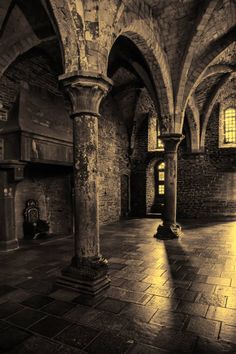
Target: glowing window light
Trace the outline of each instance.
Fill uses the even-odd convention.
[[[236,109],[234,108],[229,108],[224,111],[224,143],[227,144],[232,143],[236,143]]]
[[[165,162],[161,162],[158,166],[158,194],[160,195],[164,195],[165,193],[165,188],[164,184],[165,178]]]
[[[164,172],[159,172],[159,181],[164,181]]]
[[[157,149],[163,151],[164,149],[164,145],[161,139],[157,138]],[[157,136],[160,136],[160,130],[158,126],[157,132]]]
[[[159,185],[158,188],[158,192],[160,195],[164,195],[165,191],[165,189],[164,185]]]

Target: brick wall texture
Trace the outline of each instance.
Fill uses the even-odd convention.
[[[206,139],[206,150],[204,154],[186,154],[186,150],[180,146],[178,164],[178,208],[177,206],[178,215],[184,217],[206,217],[204,218],[212,217],[235,216],[236,210],[236,189],[235,154],[232,149],[218,149],[219,131],[219,105],[216,105],[208,124]]]

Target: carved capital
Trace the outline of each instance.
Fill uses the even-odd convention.
[[[173,153],[177,152],[178,147],[180,143],[184,138],[184,135],[175,133],[177,134],[163,134],[158,137],[159,138],[162,140],[165,148],[165,153]]]
[[[112,85],[112,80],[111,80],[103,75],[91,72],[86,72],[80,71],[60,76],[58,79],[62,81],[65,88],[69,95],[72,105],[72,112],[71,116],[72,118],[79,115],[88,115],[99,116],[99,112],[100,104],[103,98],[108,92]]]

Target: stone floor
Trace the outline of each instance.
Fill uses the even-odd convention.
[[[73,241],[71,237],[67,238],[34,243],[14,252],[0,255],[0,353],[44,354],[53,353],[62,354],[73,353],[110,354],[129,353],[133,354],[176,353],[236,353],[236,222],[217,222],[205,224],[197,222],[183,222],[185,232],[181,240],[158,241],[153,236],[159,221],[154,219],[132,219],[104,227],[101,231],[101,246],[103,255],[109,258],[111,282],[111,286],[107,293],[107,297],[95,307],[88,307],[80,304],[78,293],[57,288],[54,282],[60,269],[69,262],[72,253]]]

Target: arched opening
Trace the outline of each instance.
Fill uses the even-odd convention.
[[[153,214],[158,215],[162,215],[163,210],[164,206],[165,192],[165,164],[164,160],[159,158],[159,160],[155,159],[151,161],[147,168],[147,197],[146,201],[147,207],[147,215],[151,215]]]
[[[156,94],[151,73],[147,63],[143,55],[133,41],[126,36],[120,36],[114,43],[109,56],[108,67],[108,76],[113,80],[114,85],[108,99],[112,99],[119,108],[120,115],[119,118],[120,123],[124,128],[126,132],[126,164],[125,168],[126,172],[120,170],[121,176],[125,174],[130,178],[130,214],[138,216],[146,216],[146,160],[149,149],[148,145],[150,140],[148,136],[150,121],[149,117],[152,116],[155,121],[157,116],[156,107]],[[121,194],[124,194],[121,188]],[[158,133],[156,130],[156,137]]]
[[[50,226],[49,233],[55,235],[62,234],[67,235],[72,233],[72,209],[70,176],[72,172],[72,126],[66,107],[68,103],[58,84],[58,76],[64,72],[60,38],[55,31],[52,21],[41,1],[37,0],[33,3],[18,0],[11,3],[6,9],[1,27],[0,58],[4,57],[4,51],[9,54],[5,60],[0,62],[5,64],[0,67],[1,76],[0,81],[0,121],[1,161],[16,161],[24,166],[24,172],[20,178],[16,178],[13,185],[14,207],[12,211],[14,218],[13,231],[17,240],[24,238],[23,228],[24,218],[23,213],[28,200],[36,200],[39,206],[41,218],[47,221]]]

